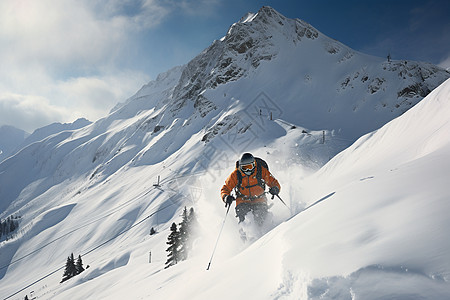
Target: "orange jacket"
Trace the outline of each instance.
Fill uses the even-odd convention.
[[[245,202],[249,203],[262,202],[266,202],[267,200],[264,194],[264,189],[258,183],[256,176],[256,167],[254,172],[249,176],[245,175],[240,169],[236,168],[229,176],[226,180],[221,190],[221,197],[224,202],[225,195],[230,195],[234,188],[237,188],[238,182],[237,172],[240,172],[242,175],[242,181],[240,189],[240,193],[237,193],[236,205]],[[262,180],[270,187],[276,186],[281,190],[279,183],[267,169],[261,166],[261,176]],[[256,196],[262,196],[257,198],[245,198],[248,197],[254,197]]]

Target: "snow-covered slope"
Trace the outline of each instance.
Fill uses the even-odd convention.
[[[31,134],[19,129],[15,128],[11,126],[4,126],[0,127],[0,161],[1,161],[14,154],[23,148],[33,143],[44,139],[52,135],[63,131],[70,130],[75,130],[83,127],[91,123],[91,122],[83,118],[81,118],[71,123],[54,123],[37,129]]]
[[[115,263],[124,268],[104,275],[103,279],[89,281],[91,274],[77,280],[56,299],[62,299],[74,294],[81,298],[94,295],[102,299],[130,297],[136,299],[150,297],[156,299],[391,299],[447,299],[450,294],[450,242],[447,236],[450,192],[446,185],[450,178],[448,171],[450,165],[449,110],[450,82],[449,80],[417,106],[379,130],[364,137],[329,163],[316,174],[302,182],[303,195],[322,195],[316,198],[307,198],[309,206],[278,226],[263,237],[248,247],[237,242],[236,224],[228,221],[211,271],[205,269],[214,240],[206,242],[202,239],[197,246],[198,253],[191,259],[167,270],[157,272],[151,265],[116,256]],[[218,233],[221,221],[219,213],[212,222],[212,216],[204,216],[200,219],[213,228],[202,228],[209,238],[208,230]],[[417,135],[406,135],[409,128],[418,130]],[[202,205],[209,205],[209,199],[204,199]],[[142,256],[146,258],[144,249],[140,249]],[[397,147],[391,147],[394,139]]]
[[[265,6],[256,14],[250,14],[231,27],[226,36],[217,41],[186,65],[170,70],[145,86],[126,102],[118,105],[105,118],[76,130],[58,132],[30,145],[0,164],[0,219],[13,214],[21,216],[20,229],[12,239],[0,243],[0,296],[22,298],[32,288],[41,299],[134,298],[178,299],[182,298],[219,299],[225,296],[266,299],[294,298],[302,293],[314,298],[329,290],[347,292],[362,271],[369,276],[357,282],[365,293],[372,284],[371,273],[378,280],[379,270],[385,267],[401,277],[404,260],[395,261],[404,249],[398,246],[399,251],[389,257],[386,249],[391,246],[392,235],[405,235],[408,227],[402,227],[391,235],[393,220],[383,224],[384,211],[392,218],[404,209],[407,201],[397,200],[419,191],[419,184],[405,191],[407,180],[415,182],[421,170],[443,170],[427,160],[424,168],[414,164],[412,172],[402,171],[377,174],[388,161],[396,161],[394,156],[375,156],[370,174],[359,174],[371,170],[361,152],[340,155],[316,175],[304,183],[304,178],[362,135],[376,129],[402,114],[450,76],[447,71],[425,63],[386,60],[361,54],[325,36],[304,21],[288,19]],[[204,270],[225,213],[217,192],[242,151],[251,151],[267,160],[274,174],[282,184],[282,197],[288,200],[292,212],[297,213],[317,199],[324,200],[277,227],[266,236],[248,248],[239,242],[235,220],[230,212],[212,271]],[[179,221],[179,212],[186,205],[195,207],[202,227],[191,259],[164,271],[166,241],[170,224]],[[440,256],[424,260],[422,248],[410,258],[412,262],[425,261],[417,268],[438,281],[447,290],[448,269],[446,264],[440,269],[435,266]],[[71,252],[82,255],[84,262],[91,267],[81,275],[59,285],[64,262]],[[357,141],[360,148],[372,141],[379,148],[375,153],[385,153],[388,146],[409,159],[398,162],[419,162],[405,142],[388,144],[365,136],[367,143]],[[398,128],[415,125],[418,131],[427,122],[407,117],[415,112],[427,120],[432,113],[418,105],[393,122],[400,122]],[[278,202],[272,208],[275,226],[288,218],[291,213]],[[423,103],[446,102],[448,86],[447,82],[439,90],[444,96],[437,97],[435,92]],[[443,103],[437,110],[436,126],[446,117]],[[432,217],[420,229],[424,231],[436,226]],[[390,192],[394,195],[393,206],[382,205]],[[384,192],[379,192],[387,181],[398,182]],[[412,226],[411,219],[415,214],[397,219]],[[152,186],[158,175],[162,178],[161,189]],[[151,227],[157,227],[159,234],[148,236]],[[366,202],[356,201],[352,194],[367,198]],[[420,196],[430,197],[433,192],[427,188]],[[430,180],[427,187],[435,188],[436,180]],[[174,287],[191,283],[182,291]],[[409,135],[411,145],[415,145],[414,135]],[[430,153],[430,145],[419,153]],[[443,243],[436,251],[449,248]],[[423,133],[431,132],[431,127],[424,127]],[[436,239],[431,239],[430,247],[435,246]],[[378,249],[379,256],[369,256]],[[152,252],[152,264],[147,262]],[[412,205],[423,210],[421,204]]]
[[[450,191],[447,186],[449,181],[450,135],[450,81],[448,80],[431,93],[426,99],[404,114],[376,131],[363,137],[336,157],[311,178],[306,181],[308,200],[321,199],[326,195],[331,195],[294,220],[301,229],[287,234],[305,236],[303,241],[294,245],[291,253],[300,252],[307,246],[307,255],[292,262],[296,268],[306,271],[316,278],[309,287],[309,292],[317,298],[325,292],[333,298],[341,299],[338,295],[356,295],[363,299],[447,299],[450,294],[450,241],[445,230],[450,224],[448,216],[450,212]]]
[[[65,131],[73,131],[79,129],[93,123],[84,118],[76,119],[73,123],[58,123],[58,122],[36,129],[32,134],[27,137],[23,143],[19,146],[19,150],[30,144],[44,139],[52,135]]]
[[[365,133],[372,131],[402,113],[450,76],[448,72],[426,63],[396,61],[388,62],[382,59],[358,53],[320,33],[310,25],[300,20],[287,19],[269,7],[263,7],[256,15],[246,17],[232,26],[225,37],[215,42],[185,66],[172,69],[144,87],[124,104],[116,107],[108,117],[75,133],[62,132],[43,143],[34,145],[22,154],[27,158],[15,157],[18,161],[31,160],[28,170],[16,169],[17,175],[3,173],[7,182],[23,182],[17,187],[13,185],[6,191],[0,191],[3,210],[16,199],[24,187],[41,178],[47,181],[49,173],[54,176],[51,180],[40,185],[44,190],[77,174],[83,174],[92,179],[97,175],[109,176],[125,165],[142,166],[161,162],[186,145],[184,151],[201,142],[203,147],[217,149],[231,149],[234,156],[247,148],[257,148],[264,145],[266,139],[274,139],[285,133],[282,127],[268,121],[269,117],[301,126],[307,130],[325,131],[329,139],[338,138],[342,142],[334,148],[339,150]],[[208,168],[212,158],[192,158],[186,170],[197,171]],[[249,140],[249,143],[237,143],[226,135],[238,132],[240,140]],[[0,167],[3,171],[16,163],[14,159]],[[334,156],[336,150],[332,150],[328,158]]]
[[[15,148],[23,142],[29,135],[29,133],[11,126],[5,126],[0,126],[0,162],[6,158],[11,155]]]

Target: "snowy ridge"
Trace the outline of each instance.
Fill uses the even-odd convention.
[[[372,291],[373,282],[383,281],[385,294],[400,296],[411,293],[419,297],[442,299],[449,291],[449,247],[442,228],[448,228],[448,194],[444,182],[448,181],[448,112],[449,82],[439,85],[450,77],[450,73],[427,63],[386,60],[361,54],[325,36],[304,21],[285,18],[270,7],[264,7],[256,14],[248,15],[232,26],[224,38],[215,42],[190,62],[160,75],[125,102],[118,105],[105,118],[77,129],[60,131],[29,145],[0,165],[0,187],[0,211],[1,219],[13,214],[21,215],[20,231],[10,240],[0,240],[0,296],[21,299],[30,290],[22,288],[44,276],[54,273],[32,287],[39,299],[122,299],[126,298],[189,299],[255,298],[260,299],[379,298],[379,290]],[[225,213],[217,192],[242,151],[250,151],[268,161],[272,172],[282,184],[281,196],[289,203],[290,212],[275,198],[272,210],[274,217],[273,230],[250,246],[240,243],[234,214],[230,212],[212,269],[206,273],[205,267]],[[179,215],[184,206],[195,206],[202,227],[191,258],[164,271],[167,232],[172,222],[179,222]],[[62,273],[57,271],[71,252],[81,255],[90,268],[77,277],[59,285]],[[357,142],[332,160],[313,176],[308,176],[359,138]],[[400,283],[396,288],[383,280],[387,275]],[[162,176],[161,187],[154,187],[157,176]],[[150,227],[157,227],[158,234],[149,236]],[[322,199],[307,210],[302,209]]]
[[[22,130],[16,128],[12,126],[0,126],[0,162],[5,159],[14,152],[14,149],[24,141],[29,134]]]
[[[312,184],[307,194],[310,199],[334,190],[333,201],[327,200],[323,203],[321,213],[326,217],[328,212],[333,215],[325,227],[320,225],[320,220],[302,227],[306,230],[319,226],[314,234],[324,234],[327,238],[331,228],[339,237],[334,241],[327,241],[316,247],[314,256],[325,260],[313,262],[301,259],[297,261],[303,267],[314,265],[311,272],[325,276],[334,276],[327,279],[313,280],[311,290],[318,294],[327,290],[332,294],[341,293],[356,294],[366,299],[407,297],[430,299],[446,299],[450,291],[449,241],[443,228],[449,225],[448,216],[450,206],[447,200],[450,195],[445,183],[449,177],[448,172],[450,152],[449,127],[449,109],[450,81],[448,80],[435,90],[423,101],[400,117],[392,121],[379,130],[363,137],[336,157],[304,184]],[[381,285],[376,291],[361,283],[370,278]],[[351,273],[350,277],[336,277],[336,270],[345,276]],[[330,256],[326,247],[334,247],[334,253]],[[390,286],[390,280],[395,280],[396,287]]]
[[[18,149],[21,149],[28,145],[46,138],[54,134],[64,131],[71,131],[79,129],[93,123],[84,118],[76,119],[73,123],[54,123],[35,130],[24,142]]]
[[[328,178],[332,172],[343,172],[347,169],[354,173],[357,171],[372,172],[394,168],[398,165],[407,164],[408,162],[417,160],[434,153],[449,146],[449,140],[441,136],[450,131],[450,121],[448,117],[450,114],[450,107],[447,102],[449,81],[447,80],[440,88],[433,91],[427,101],[420,102],[414,109],[407,112],[400,118],[395,119],[376,131],[359,139],[348,149],[337,156],[315,176],[320,176],[321,173],[326,173]],[[377,146],[380,142],[393,145],[392,149],[384,149],[380,151]],[[365,159],[351,161],[348,157],[354,155]],[[401,148],[396,146],[401,144]],[[404,150],[409,148],[409,152]],[[364,156],[360,155],[364,152]],[[335,168],[339,165],[339,169]]]

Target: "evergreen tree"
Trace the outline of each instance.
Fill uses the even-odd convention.
[[[77,272],[74,258],[73,253],[67,259],[65,268],[62,281],[60,282],[63,282],[71,278],[76,275],[77,275]]]
[[[6,223],[3,221],[1,221],[0,224],[0,238],[2,235],[6,235],[5,231],[6,227]]]
[[[190,232],[188,216],[188,212],[186,207],[185,206],[183,211],[182,218],[182,222],[178,225],[180,225],[179,229],[180,239],[180,245],[179,256],[180,260],[184,260],[187,259],[189,250],[188,247],[188,243]]]
[[[16,230],[16,224],[17,224],[15,220],[14,222],[14,219],[12,217],[8,220],[10,220],[9,225],[9,232],[12,232]]]
[[[81,255],[79,255],[75,266],[77,275],[83,272],[86,269],[84,269],[81,257]]]
[[[70,273],[71,277],[75,276],[77,275],[77,271],[74,257],[73,253],[71,253],[70,260]]]
[[[193,239],[196,230],[198,225],[197,220],[197,218],[193,207],[191,207],[190,210],[188,218],[189,230],[189,237],[187,241],[187,247],[189,251],[192,249]]]
[[[190,210],[189,214],[188,219],[190,226],[190,227],[194,232],[197,225],[197,218],[193,207],[191,207]]]
[[[18,229],[19,229],[19,221],[16,220],[20,218],[17,216],[10,216],[4,220],[0,220],[0,237],[5,236],[6,240],[11,237],[13,237],[9,235]]]
[[[185,206],[182,216],[182,221],[180,224],[180,259],[183,260],[187,259],[192,248],[194,232],[197,225],[196,214],[195,216],[194,208],[190,208],[189,215],[186,207]]]
[[[180,238],[180,234],[177,227],[176,223],[172,223],[171,227],[170,228],[171,232],[169,236],[168,237],[168,241],[165,243],[169,245],[169,246],[166,250],[168,253],[168,258],[165,264],[166,264],[166,268],[167,268],[176,264],[177,264],[180,259],[179,256]]]
[[[66,263],[63,275],[63,277],[61,281],[61,283],[71,278],[70,273],[70,266],[71,262],[70,261],[70,257],[68,257]]]
[[[19,222],[16,220],[20,217],[15,217],[11,215],[5,220],[0,220],[0,237],[4,236],[2,235],[6,236],[6,239],[8,239],[8,235],[17,230],[19,226]]]

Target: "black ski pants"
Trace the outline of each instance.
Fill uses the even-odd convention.
[[[236,206],[236,215],[239,219],[239,223],[243,222],[247,213],[252,212],[254,216],[256,223],[260,226],[263,224],[268,212],[268,206],[266,202],[259,202],[253,203],[249,202],[251,203],[240,203],[240,204]]]

